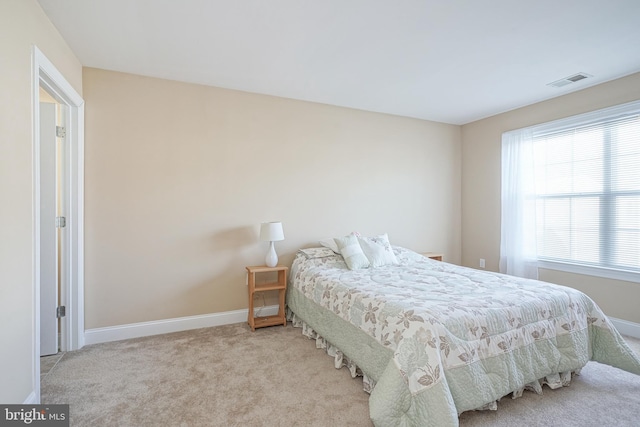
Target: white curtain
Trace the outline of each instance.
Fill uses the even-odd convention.
[[[534,279],[538,279],[536,236],[535,176],[534,155],[532,133],[530,129],[520,129],[520,130],[504,133],[502,137],[502,198],[501,223],[500,271],[507,274]]]

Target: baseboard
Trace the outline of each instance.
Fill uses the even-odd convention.
[[[135,338],[194,329],[246,322],[248,309],[233,311],[203,315],[193,316],[156,321],[122,325],[110,327],[90,329],[85,331],[84,337],[85,345]],[[619,333],[640,339],[640,324],[620,319],[608,317]],[[273,305],[254,309],[255,315],[264,316],[275,315],[278,311],[278,305]],[[25,404],[29,404],[32,399],[35,403],[35,393],[33,393],[25,400]]]
[[[609,317],[609,319],[621,334],[629,336],[640,339],[640,324],[620,319]]]
[[[27,405],[33,405],[38,403],[37,400],[37,396],[35,391],[32,391],[22,404]]]
[[[203,315],[185,317],[122,325],[110,327],[90,329],[85,330],[84,339],[84,344],[87,345],[155,335],[216,326],[245,322],[247,321],[248,309],[239,310]],[[272,306],[267,306],[254,309],[255,315],[263,316],[274,315],[278,313],[279,306],[276,305]]]

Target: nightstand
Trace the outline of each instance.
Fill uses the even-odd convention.
[[[253,332],[257,328],[282,324],[286,327],[285,308],[285,296],[287,280],[286,278],[288,267],[280,266],[271,267],[263,266],[246,266],[248,277],[248,296],[249,300],[248,323]],[[274,290],[278,290],[279,296],[279,309],[277,315],[261,317],[254,317],[254,293]],[[256,275],[277,272],[277,280],[274,282],[256,284]]]
[[[442,253],[430,252],[425,252],[420,254],[431,259],[439,261],[442,261],[443,255]]]

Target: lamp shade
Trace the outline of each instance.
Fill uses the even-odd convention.
[[[284,236],[282,224],[281,222],[270,222],[266,223],[262,223],[260,230],[260,241],[279,241],[284,240]]]

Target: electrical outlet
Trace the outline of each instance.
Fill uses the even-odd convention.
[[[485,268],[485,259],[480,258],[479,263],[479,267],[481,268]]]

